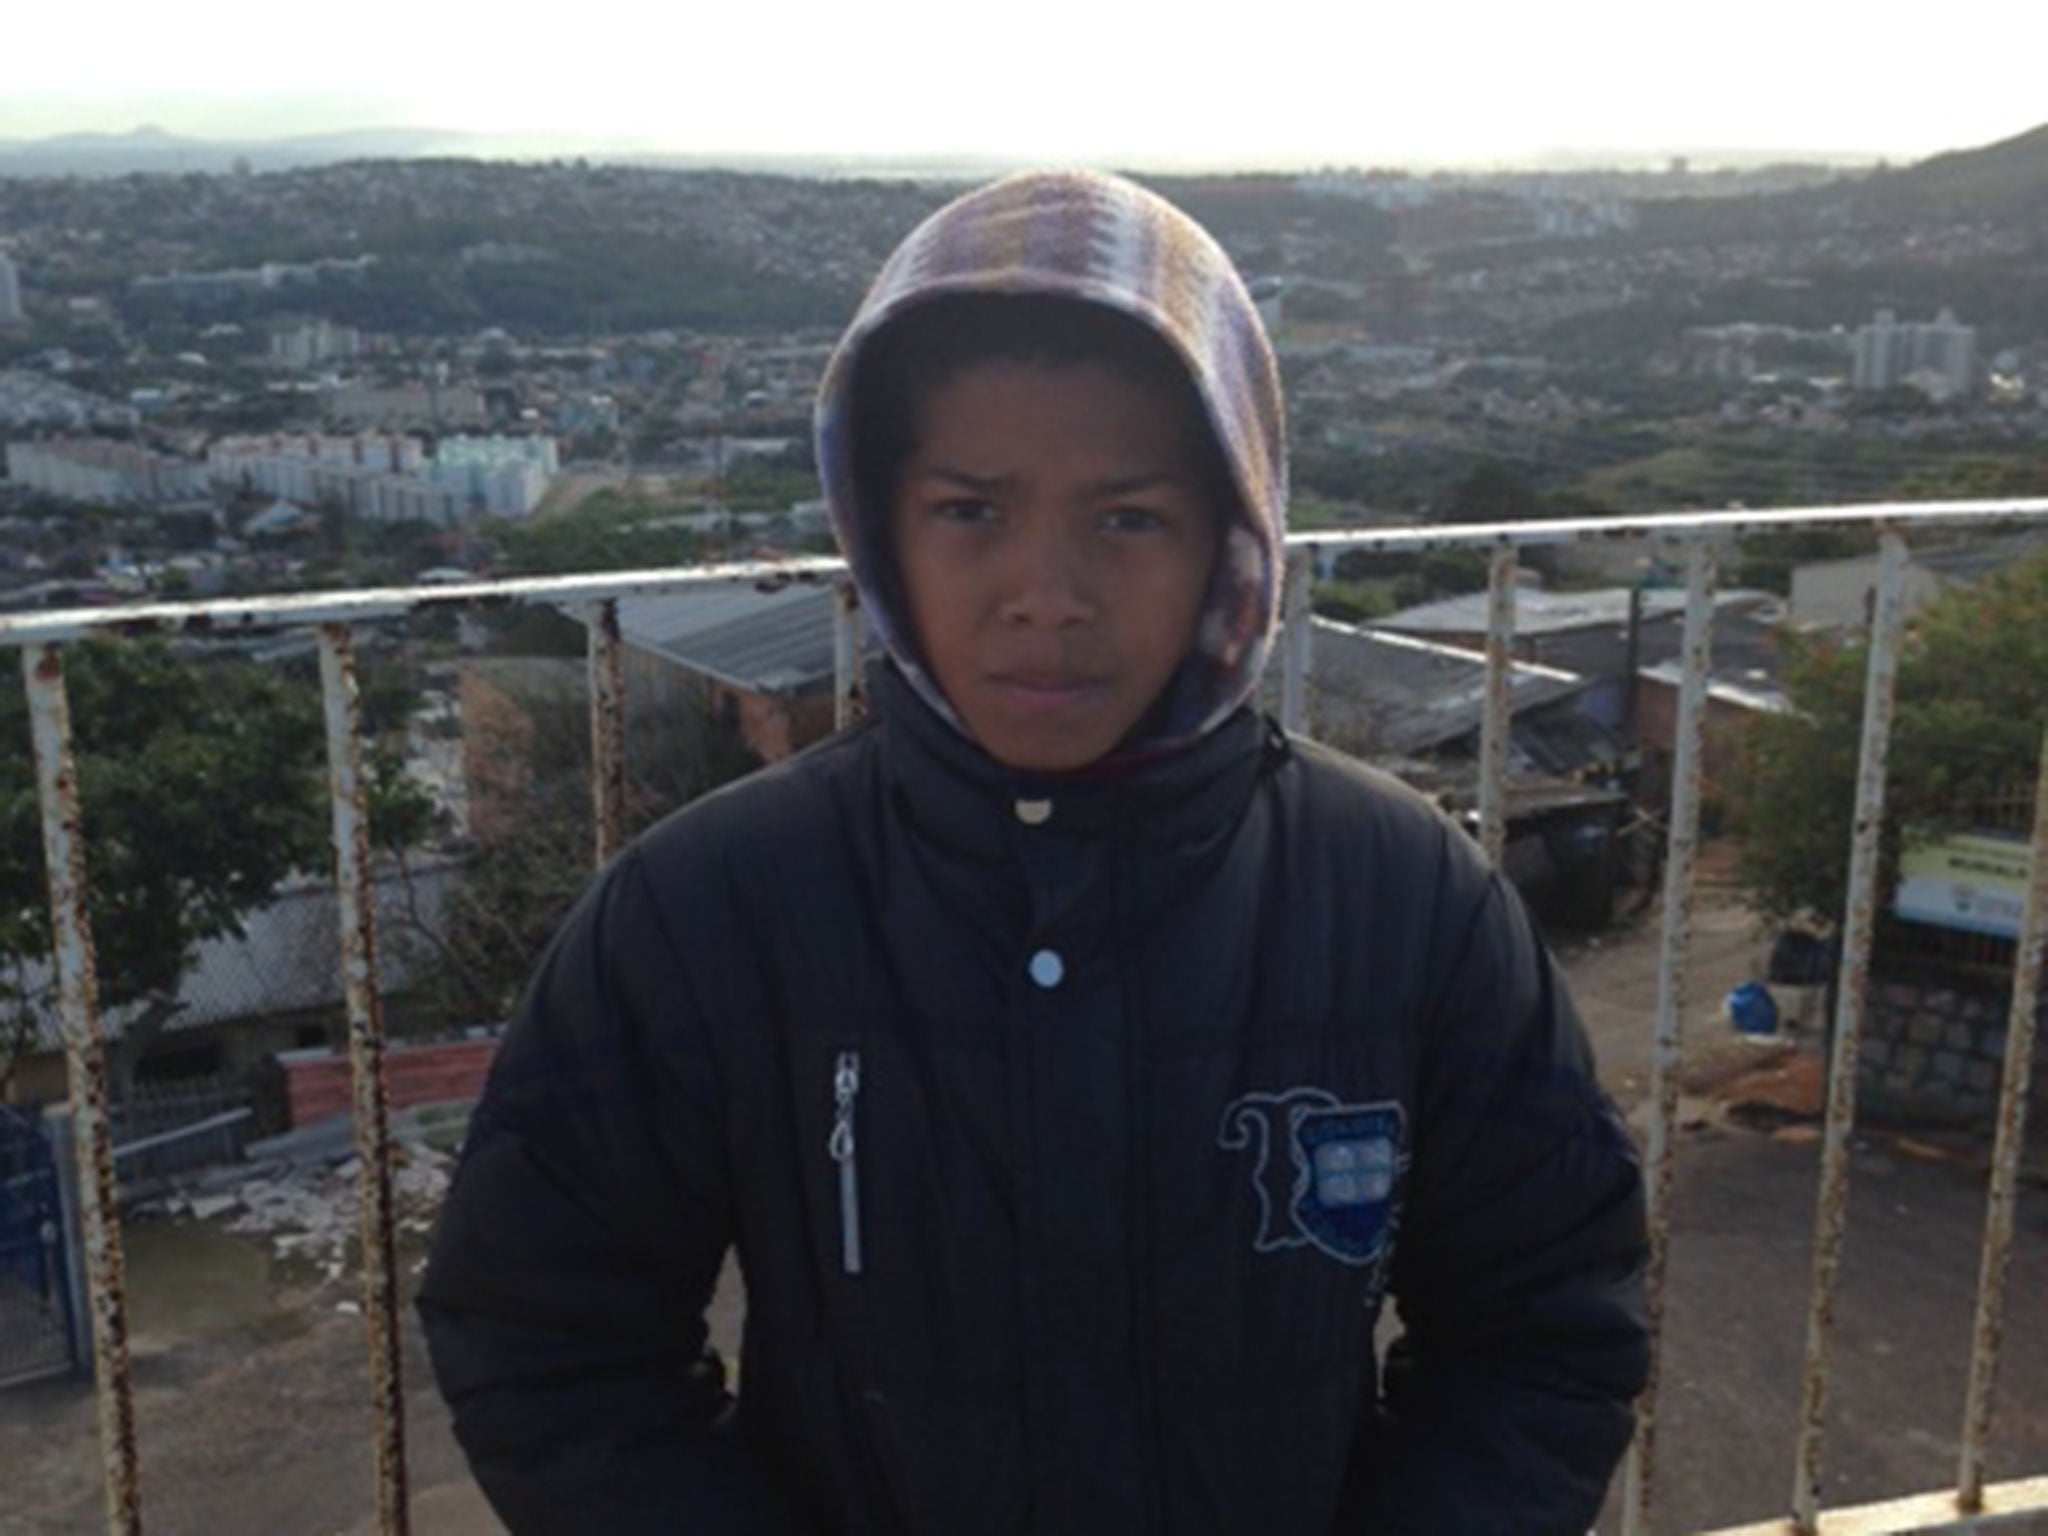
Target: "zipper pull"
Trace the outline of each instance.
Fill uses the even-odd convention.
[[[860,1059],[858,1051],[840,1051],[835,1064],[834,1081],[835,1116],[829,1143],[830,1157],[838,1165],[843,1272],[855,1276],[863,1272],[859,1212],[855,1110],[860,1087]]]

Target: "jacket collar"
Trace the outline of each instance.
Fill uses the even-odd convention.
[[[1195,741],[1158,759],[1097,773],[1035,774],[1007,767],[986,754],[935,713],[893,666],[884,666],[877,679],[876,695],[886,731],[885,768],[896,811],[924,836],[981,859],[1009,858],[1021,831],[1094,841],[1127,840],[1152,852],[1194,854],[1217,844],[1236,826],[1264,770],[1287,750],[1280,732],[1247,706]]]

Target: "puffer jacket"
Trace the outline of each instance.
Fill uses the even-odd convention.
[[[477,1477],[515,1535],[762,1532],[839,1536],[1580,1536],[1598,1507],[1646,1370],[1640,1173],[1560,982],[1514,897],[1458,830],[1393,782],[1240,710],[1181,753],[1084,782],[1024,778],[984,757],[892,675],[877,718],[669,819],[609,867],[554,944],[507,1034],[447,1205],[419,1302],[438,1375]],[[745,1275],[748,1313],[736,1395],[705,1347],[704,1311],[728,1249]],[[1373,1341],[1386,1292],[1405,1332],[1383,1372]]]

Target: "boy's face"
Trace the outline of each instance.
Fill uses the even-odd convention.
[[[933,390],[917,410],[914,450],[902,468],[892,509],[894,548],[912,624],[926,666],[976,742],[999,761],[1023,770],[1056,771],[1084,767],[1114,750],[1146,715],[1188,652],[1218,547],[1223,513],[1200,475],[1202,425],[1175,399],[1098,365],[1053,366],[994,360],[970,366]]]

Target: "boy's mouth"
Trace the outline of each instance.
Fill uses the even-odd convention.
[[[987,684],[1002,696],[1023,707],[1058,708],[1075,704],[1106,687],[1106,680],[1087,674],[1053,670],[1026,669],[996,673],[988,676]]]

